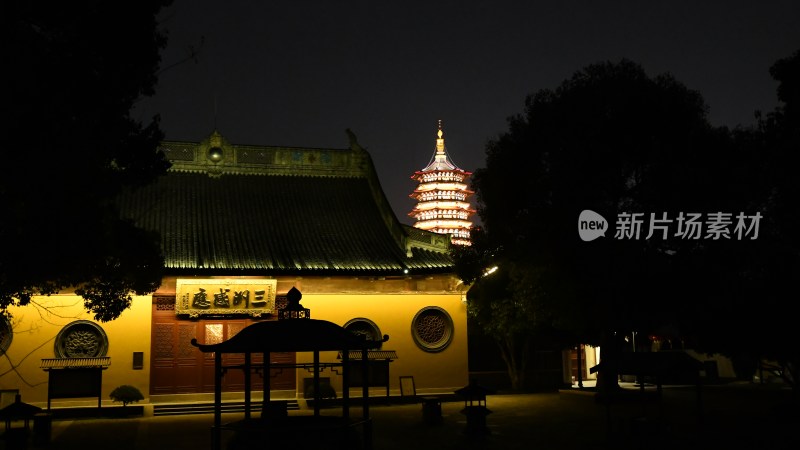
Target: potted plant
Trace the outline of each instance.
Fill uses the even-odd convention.
[[[120,402],[124,405],[121,409],[120,414],[124,416],[136,414],[142,414],[143,408],[138,406],[134,412],[133,408],[128,408],[128,404],[138,402],[144,399],[143,395],[138,388],[130,385],[121,385],[116,388],[109,394],[113,402]]]

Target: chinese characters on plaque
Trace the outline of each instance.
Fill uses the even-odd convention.
[[[220,280],[215,279],[178,279],[176,287],[177,300],[176,305],[176,314],[197,317],[209,315],[246,315],[257,317],[275,312],[275,304],[277,280],[271,279]]]

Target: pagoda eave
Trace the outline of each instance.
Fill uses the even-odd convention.
[[[428,220],[424,220],[420,221],[414,224],[414,227],[426,230],[437,228],[463,228],[467,229],[472,227],[472,223],[468,221],[464,220],[456,219],[432,219]]]
[[[465,183],[448,182],[442,183],[448,185],[446,189],[444,187],[436,186],[437,182],[430,182],[426,183],[421,183],[412,193],[424,193],[438,190],[439,191],[456,191],[465,193],[469,195],[474,194],[474,191],[468,190]],[[455,186],[460,185],[462,186]]]
[[[466,189],[453,189],[449,190],[437,189],[428,189],[424,190],[416,189],[408,196],[413,198],[415,195],[419,195],[432,192],[437,190],[444,192],[457,192],[465,194],[466,197],[469,197],[474,194],[474,192]]]
[[[462,174],[468,176],[474,173],[458,168],[452,169],[431,169],[429,170],[423,169],[416,171],[412,176],[412,178],[420,175],[438,172],[441,173],[450,172]]]

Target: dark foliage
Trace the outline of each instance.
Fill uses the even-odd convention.
[[[787,326],[778,308],[798,266],[797,225],[798,184],[791,168],[796,167],[798,143],[797,103],[798,55],[776,63],[771,72],[781,83],[779,98],[785,105],[761,119],[758,129],[712,127],[707,120],[707,108],[701,96],[667,74],[650,77],[638,64],[626,60],[588,65],[554,90],[540,90],[526,99],[525,113],[508,118],[508,129],[487,145],[486,167],[475,172],[473,182],[484,227],[473,248],[454,254],[462,280],[476,282],[470,301],[493,303],[498,296],[482,295],[494,282],[480,276],[480,271],[495,264],[506,273],[503,283],[507,297],[520,299],[533,308],[537,323],[546,323],[585,343],[604,344],[605,350],[617,349],[622,334],[670,336],[707,351],[747,350],[755,355],[792,345],[775,342],[776,326]],[[647,238],[650,212],[673,220],[671,234],[676,232],[675,220],[681,212],[707,214],[720,212],[736,214],[762,214],[759,239],[687,239],[659,233]],[[604,238],[584,243],[577,233],[578,217],[582,210],[593,210],[608,219],[610,230]],[[613,230],[619,213],[645,213],[645,220],[639,239],[616,239]],[[763,333],[755,337],[747,329]]]
[[[151,182],[169,167],[157,146],[163,138],[157,117],[145,125],[129,116],[136,100],[153,94],[162,50],[167,37],[159,30],[156,15],[170,0],[154,0],[132,2],[12,2],[4,6],[3,20],[8,36],[4,60],[12,62],[6,73],[9,87],[5,104],[4,134],[17,144],[3,146],[2,157],[6,171],[0,182],[0,205],[4,218],[0,225],[0,308],[4,313],[9,305],[26,305],[34,295],[49,295],[71,287],[86,298],[86,308],[100,321],[114,320],[130,303],[130,293],[151,293],[160,283],[163,260],[157,238],[120,219],[113,201],[120,192]]]
[[[800,181],[795,173],[800,161],[800,50],[778,61],[770,69],[770,73],[778,83],[777,95],[779,107],[763,116],[759,114],[759,120],[756,128],[737,130],[736,137],[737,150],[753,155],[748,173],[753,179],[751,190],[764,215],[760,237],[737,259],[725,255],[715,261],[722,267],[728,268],[726,281],[732,301],[720,308],[727,320],[717,325],[712,332],[703,335],[702,348],[725,352],[750,370],[739,375],[747,377],[752,375],[759,360],[767,360],[765,365],[794,385],[797,394],[797,370],[800,363],[800,352],[795,344],[796,319],[788,311],[796,290],[796,277],[800,267],[800,210]]]

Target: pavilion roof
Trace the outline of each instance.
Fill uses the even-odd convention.
[[[311,319],[290,319],[283,320],[258,322],[248,326],[231,338],[226,341],[210,345],[198,344],[196,340],[192,340],[192,344],[204,352],[236,353],[287,352],[336,351],[376,348],[380,346],[382,341],[367,341],[364,337],[350,332],[338,325],[328,321]]]

